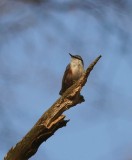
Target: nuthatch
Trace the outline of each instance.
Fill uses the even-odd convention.
[[[68,64],[64,73],[64,75],[62,81],[62,87],[59,93],[61,95],[71,86],[81,77],[84,72],[84,67],[83,58],[82,60],[81,56],[77,55],[73,55],[69,53],[70,57],[71,55],[71,60],[70,64]]]

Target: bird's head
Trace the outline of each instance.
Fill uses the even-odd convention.
[[[79,55],[72,55],[70,52],[69,54],[71,57],[73,61],[80,61],[84,67],[84,63],[82,57]]]

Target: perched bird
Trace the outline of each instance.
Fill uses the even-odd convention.
[[[77,55],[73,55],[69,53],[69,54],[71,57],[71,61],[67,66],[65,71],[64,74],[62,81],[62,87],[59,93],[61,95],[71,86],[81,77],[84,72],[84,67],[83,58],[82,60],[81,56]]]

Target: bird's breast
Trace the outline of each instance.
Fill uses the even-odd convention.
[[[79,65],[72,65],[71,68],[72,73],[72,77],[74,80],[78,80],[82,75],[84,71],[83,67]]]

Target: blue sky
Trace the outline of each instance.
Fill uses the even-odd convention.
[[[113,3],[108,5],[101,3],[97,3],[96,8],[92,10],[73,8],[66,11],[51,9],[42,4],[37,6],[20,2],[0,1],[0,7],[4,8],[0,16],[0,69],[0,112],[1,121],[0,124],[0,158],[3,158],[7,151],[19,141],[32,127],[39,118],[56,100],[59,96],[59,89],[60,91],[62,77],[66,66],[70,60],[69,53],[82,55],[86,69],[90,62],[100,54],[103,56],[92,72],[87,82],[82,91],[86,101],[69,110],[65,114],[67,119],[71,119],[66,127],[59,130],[45,143],[42,144],[35,156],[32,157],[31,160],[41,159],[54,160],[80,159],[103,160],[125,160],[131,158],[132,140],[131,141],[132,130],[131,119],[132,110],[131,106],[132,102],[131,84],[132,80],[131,67],[132,52],[131,43],[132,39],[131,37],[132,33],[131,28],[132,25],[131,18],[130,2],[122,12],[119,6]],[[12,6],[16,6],[14,11]]]

